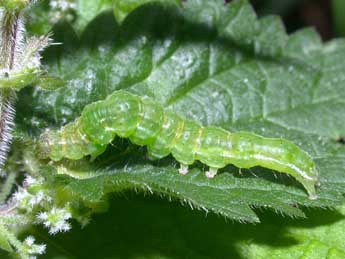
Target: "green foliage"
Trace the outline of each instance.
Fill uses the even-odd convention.
[[[205,258],[276,258],[280,256],[287,258],[343,258],[345,249],[343,245],[344,211],[341,207],[338,212],[319,209],[339,206],[344,202],[345,175],[345,146],[336,141],[345,133],[344,85],[345,81],[345,40],[339,39],[324,44],[312,29],[305,29],[288,36],[279,18],[272,16],[258,19],[246,0],[236,0],[225,6],[223,0],[189,0],[180,5],[178,1],[139,1],[135,1],[79,0],[77,8],[62,12],[52,10],[47,0],[37,4],[34,11],[29,13],[33,22],[27,26],[31,33],[43,33],[53,29],[54,41],[64,44],[51,46],[44,54],[44,66],[53,77],[40,77],[40,83],[48,82],[47,87],[23,89],[19,91],[15,135],[16,142],[20,144],[18,161],[22,170],[34,177],[28,191],[16,192],[25,197],[15,205],[23,217],[22,224],[43,222],[51,233],[68,230],[70,226],[67,220],[72,217],[83,225],[88,223],[90,215],[96,212],[105,212],[109,209],[108,198],[113,193],[129,194],[126,190],[137,190],[146,194],[161,194],[166,200],[117,199],[108,214],[100,215],[84,230],[75,230],[70,234],[49,238],[42,229],[32,228],[31,233],[51,245],[46,258],[93,258],[97,257],[166,258],[186,257]],[[148,96],[187,119],[195,120],[205,125],[216,125],[233,132],[243,130],[269,137],[280,137],[291,140],[313,157],[320,173],[320,186],[317,191],[318,199],[311,201],[301,186],[295,180],[263,168],[243,170],[228,165],[213,181],[205,178],[203,165],[196,164],[186,176],[178,175],[176,161],[170,157],[153,162],[148,159],[145,148],[136,147],[124,139],[116,139],[100,157],[73,162],[65,160],[58,163],[36,160],[35,140],[43,131],[50,128],[57,129],[79,116],[85,105],[105,98],[114,91],[123,89],[142,96]],[[0,246],[7,251],[14,248],[28,254],[34,246],[36,255],[44,251],[44,246],[33,244],[30,239],[21,243],[12,233],[13,222],[0,222]],[[194,212],[167,202],[167,198],[201,210]],[[224,224],[224,217],[235,222],[264,222],[259,225]],[[52,11],[57,12],[59,19],[50,21]],[[306,207],[320,208],[314,211],[305,211]],[[291,217],[287,218],[271,215],[277,213]],[[297,222],[290,218],[307,217]],[[67,85],[58,89],[62,82],[59,78]],[[9,189],[6,183],[4,193],[8,193]]]
[[[4,0],[0,2],[0,7],[4,7],[7,10],[13,12],[17,12],[21,10],[27,6],[29,2],[28,0]]]
[[[203,167],[195,167],[190,176],[184,177],[177,174],[173,159],[153,164],[135,150],[128,153],[122,160],[110,151],[100,158],[101,164],[92,174],[94,178],[87,181],[97,181],[92,186],[100,185],[100,193],[104,193],[102,175],[114,178],[106,184],[121,182],[119,172],[126,172],[125,188],[132,179],[138,187],[152,186],[154,190],[176,197],[187,202],[242,221],[259,221],[250,210],[250,206],[267,207],[291,216],[304,216],[296,205],[323,207],[333,206],[340,203],[344,186],[343,173],[345,148],[335,141],[344,130],[344,108],[341,88],[343,83],[342,68],[345,45],[339,40],[323,45],[315,32],[311,30],[300,31],[289,37],[285,33],[280,20],[272,16],[257,20],[250,6],[244,1],[237,1],[225,7],[221,1],[189,1],[183,10],[172,5],[148,4],[137,9],[119,26],[110,12],[96,17],[79,39],[68,24],[61,24],[54,29],[55,40],[65,44],[51,47],[46,56],[46,61],[52,74],[62,77],[67,83],[66,87],[52,92],[36,90],[32,93],[25,91],[21,96],[23,102],[18,123],[37,134],[46,127],[59,127],[77,117],[85,105],[104,98],[116,89],[124,89],[143,95],[148,95],[187,118],[194,119],[206,125],[217,125],[233,131],[243,130],[252,131],[268,137],[283,137],[293,141],[314,158],[320,171],[321,185],[318,191],[319,199],[315,201],[308,200],[305,193],[295,181],[279,176],[276,180],[270,171],[257,168],[251,172],[228,167],[213,182],[202,178]],[[85,196],[91,192],[85,189]]]

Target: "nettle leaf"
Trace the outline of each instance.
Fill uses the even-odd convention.
[[[148,188],[183,200],[194,205],[241,221],[259,221],[251,211],[251,207],[266,207],[294,217],[305,215],[297,206],[330,207],[342,202],[345,184],[345,147],[336,141],[345,131],[344,85],[345,81],[345,41],[337,40],[324,44],[312,29],[304,29],[288,37],[279,18],[271,16],[258,20],[247,1],[238,0],[226,5],[221,1],[190,0],[181,8],[160,3],[153,3],[142,6],[130,13],[120,27],[110,12],[104,13],[92,21],[79,39],[69,24],[59,24],[54,31],[55,40],[65,45],[51,47],[46,54],[46,64],[50,73],[61,77],[68,82],[66,87],[52,92],[47,92],[37,89],[25,89],[21,94],[17,129],[28,130],[34,137],[46,127],[59,127],[79,116],[85,105],[104,98],[116,89],[125,89],[140,95],[149,96],[186,118],[193,119],[207,125],[218,125],[231,131],[248,130],[269,137],[282,137],[293,141],[314,158],[320,172],[321,186],[318,190],[319,200],[310,201],[301,186],[291,179],[264,169],[242,170],[229,166],[214,180],[203,179],[203,166],[196,165],[189,176],[184,177],[177,174],[174,160],[152,163],[135,150],[127,153],[124,159],[116,157],[116,153],[108,152],[100,158],[92,177],[83,181],[67,178],[73,188],[84,189],[85,195],[92,190],[90,186],[99,186],[97,192],[101,194],[118,189],[137,187]]]

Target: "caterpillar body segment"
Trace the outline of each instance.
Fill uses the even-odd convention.
[[[86,135],[80,132],[80,123],[78,118],[75,122],[68,124],[59,130],[58,131],[50,130],[46,131],[40,136],[39,147],[39,155],[43,158],[48,157],[54,161],[58,161],[64,158],[74,160],[78,160],[85,156],[90,155],[94,157],[98,156],[104,152],[106,148],[106,145],[101,145],[92,143],[87,139]]]
[[[241,132],[231,133],[219,127],[204,127],[193,121],[185,120],[172,111],[165,110],[159,103],[124,91],[116,91],[105,100],[96,102],[85,107],[80,118],[64,127],[59,131],[49,131],[43,134],[38,142],[42,154],[56,161],[65,157],[69,159],[78,159],[89,154],[95,156],[101,154],[107,145],[117,136],[128,138],[135,144],[147,147],[150,159],[160,159],[170,154],[181,164],[180,173],[184,174],[188,173],[188,166],[198,160],[210,167],[206,175],[210,178],[214,177],[219,169],[229,164],[233,164],[240,168],[250,168],[256,166],[260,166],[291,175],[301,183],[307,191],[311,200],[316,198],[315,189],[318,179],[318,174],[314,163],[311,157],[290,141],[283,139],[266,138],[249,132]]]
[[[165,157],[169,155],[180,135],[181,135],[184,128],[184,121],[177,114],[170,111],[165,111],[164,114],[161,126],[161,130],[154,140],[148,145],[147,150],[148,148],[149,157],[153,159],[160,159]]]
[[[142,112],[141,113],[141,118],[138,120],[135,131],[129,136],[130,141],[135,144],[142,146],[146,145],[151,146],[153,142],[161,130],[164,114],[164,110],[161,105],[148,99],[142,99],[138,98],[138,101],[141,105]]]
[[[115,135],[125,138],[129,137],[136,131],[143,116],[143,106],[138,96],[130,95],[123,91],[118,91],[108,97],[106,100],[93,103],[85,107],[80,118],[80,130],[87,135],[90,141],[102,145],[107,145],[114,139]]]

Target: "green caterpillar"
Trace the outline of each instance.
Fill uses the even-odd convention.
[[[260,166],[291,175],[303,185],[307,191],[310,199],[316,199],[315,186],[318,182],[318,174],[314,163],[311,157],[290,141],[283,139],[266,138],[249,132],[241,132],[231,133],[218,127],[204,127],[193,121],[185,120],[172,111],[166,110],[159,104],[150,99],[141,97],[124,91],[116,91],[104,100],[93,103],[85,107],[80,118],[57,131],[48,131],[42,134],[38,143],[41,156],[56,161],[66,158],[76,160],[88,155],[97,156],[101,154],[116,135],[125,138],[129,138],[132,143],[142,146],[146,144],[150,158],[155,159],[160,159],[170,154],[181,164],[180,173],[185,175],[188,171],[188,167],[197,159],[211,168],[206,173],[206,177],[213,178],[216,174],[218,169],[222,168],[229,164],[233,164],[240,168],[250,168],[256,166]]]

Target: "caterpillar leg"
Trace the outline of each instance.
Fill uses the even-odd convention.
[[[205,174],[207,178],[214,178],[217,174],[218,169],[216,168],[214,168],[210,167],[208,172],[207,170],[205,173]]]
[[[181,164],[179,170],[178,170],[180,174],[185,175],[188,173],[188,165]]]

